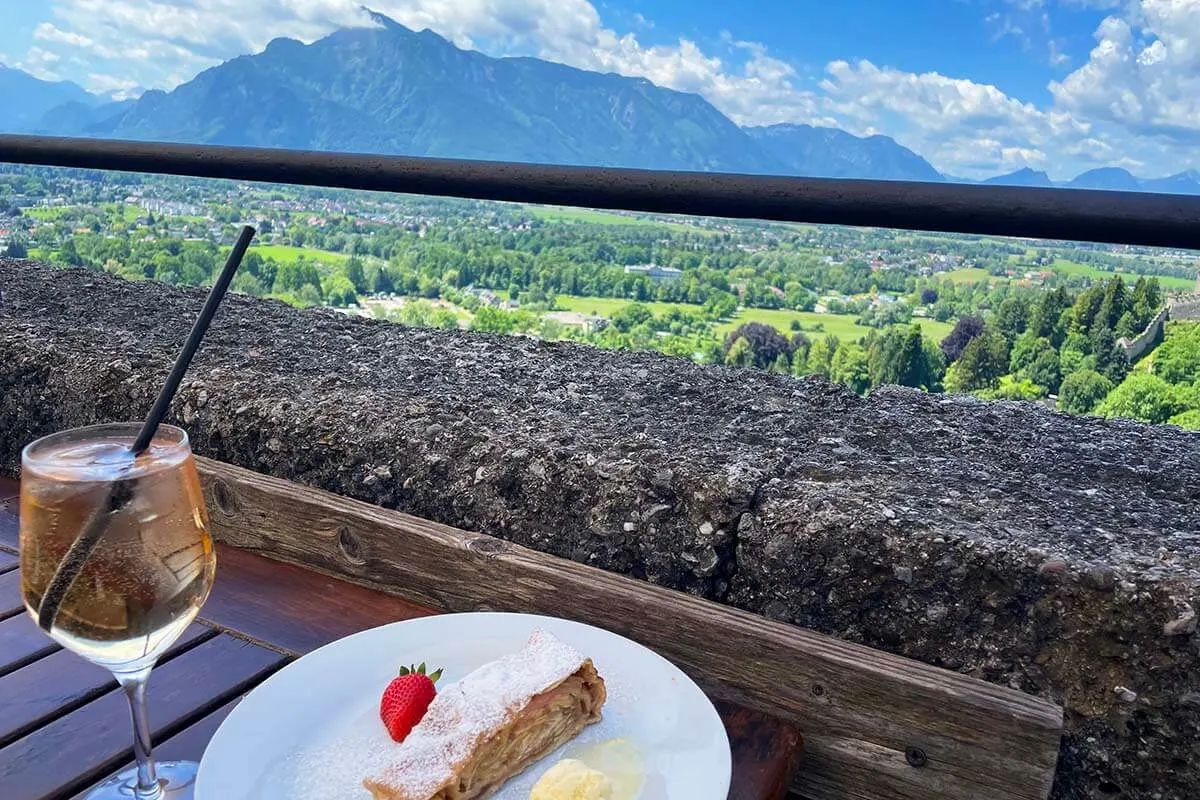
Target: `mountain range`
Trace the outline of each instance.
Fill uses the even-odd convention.
[[[963,180],[942,175],[924,158],[886,136],[859,137],[837,128],[787,124],[741,128],[699,95],[662,88],[645,79],[583,70],[535,58],[495,58],[459,48],[431,31],[414,31],[373,12],[375,26],[341,29],[311,44],[276,38],[259,54],[240,56],[203,72],[169,92],[150,90],[135,100],[116,101],[90,94],[74,83],[42,81],[22,71],[0,66],[0,131],[27,133],[547,163],[852,178],[928,181]],[[1103,168],[1085,172],[1066,184],[1056,184],[1043,172],[1026,169],[982,181],[987,184],[1129,190],[1200,194],[1200,175],[1192,170],[1161,179],[1141,179],[1121,168]]]

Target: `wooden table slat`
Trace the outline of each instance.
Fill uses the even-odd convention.
[[[0,620],[13,616],[18,613],[24,613],[24,608],[20,591],[20,570],[13,570],[0,575]]]
[[[210,740],[223,721],[241,700],[240,696],[163,741],[154,741],[154,757],[160,761],[182,760],[199,762]],[[95,782],[100,783],[111,775],[133,766],[134,762],[131,759]],[[95,784],[76,794],[74,800],[85,800],[87,794]]]
[[[0,749],[0,778],[7,796],[17,800],[38,800],[71,794],[112,771],[132,756],[129,714],[124,694],[115,689]],[[156,669],[148,685],[149,716],[155,736],[169,736],[238,695],[281,665],[287,657],[227,634],[208,640]]]
[[[0,622],[0,678],[8,673],[19,669],[59,649],[59,645],[40,629],[28,614],[22,613]]]
[[[65,649],[61,649],[0,679],[0,707],[4,710],[0,718],[0,748],[58,717],[69,713],[90,700],[116,688],[117,684],[110,672]],[[202,624],[190,625],[160,660],[162,665],[201,641],[217,635],[217,631]]]
[[[0,575],[11,570],[16,569],[19,563],[19,558],[15,553],[11,553],[6,550],[0,550]]]
[[[217,545],[217,582],[201,613],[205,621],[293,653],[302,654],[361,630],[396,621],[434,614],[432,610],[402,599],[223,545]]]

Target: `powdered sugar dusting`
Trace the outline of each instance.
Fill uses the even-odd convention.
[[[369,794],[362,784],[363,776],[380,774],[391,762],[398,746],[393,742],[380,722],[376,703],[358,716],[351,725],[337,736],[319,745],[307,748],[278,766],[274,774],[269,776],[264,786],[250,796],[257,797],[285,797],[291,800],[347,800],[364,798]]]
[[[503,725],[535,696],[559,684],[582,666],[587,657],[540,628],[534,631],[524,649],[486,664],[438,693],[421,722],[404,741],[393,749],[393,764],[382,772],[370,771],[368,775],[389,787],[405,800],[426,800],[454,778],[458,768],[471,754],[480,738]]]

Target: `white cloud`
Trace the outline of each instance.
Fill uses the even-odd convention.
[[[1086,64],[1049,87],[1058,105],[1072,112],[1112,123],[1133,134],[1155,136],[1193,145],[1200,140],[1200,2],[1189,0],[1140,0],[1123,15],[1106,17],[1095,33],[1096,44]]]
[[[75,47],[90,48],[95,44],[90,38],[76,33],[64,31],[47,22],[42,22],[37,25],[34,31],[34,38],[43,41],[60,43]]]
[[[1051,39],[1048,44],[1048,62],[1050,66],[1057,67],[1069,65],[1072,58],[1062,51],[1062,43],[1058,40]]]
[[[101,73],[89,73],[83,87],[94,93],[109,96],[116,100],[123,100],[140,95],[140,88],[135,81]]]

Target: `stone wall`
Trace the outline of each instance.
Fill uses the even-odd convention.
[[[1123,351],[1127,360],[1133,362],[1138,358],[1149,348],[1161,339],[1165,322],[1170,312],[1170,308],[1164,307],[1137,337],[1131,340],[1124,337],[1118,339],[1117,344]]]
[[[1064,416],[1034,404],[996,403],[889,388],[864,399],[822,381],[697,366],[680,359],[510,338],[421,330],[241,297],[229,297],[181,390],[173,411],[203,454],[631,575],[1053,699],[1068,709],[1056,798],[1194,798],[1200,796],[1200,666],[1195,611],[1200,585],[1200,436],[1177,428]],[[202,302],[203,292],[119,280],[103,274],[0,261],[0,470],[14,470],[22,444],[56,428],[143,416]]]
[[[1174,297],[1169,300],[1170,314],[1171,318],[1177,320],[1184,320],[1195,321],[1200,320],[1200,295],[1183,295]]]

